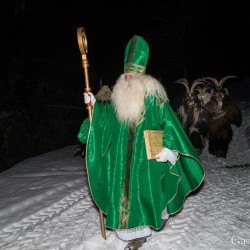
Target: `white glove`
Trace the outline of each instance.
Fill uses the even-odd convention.
[[[155,156],[156,157],[156,161],[160,162],[164,162],[168,161],[173,165],[175,165],[177,160],[178,154],[178,152],[173,151],[167,148],[163,148],[162,151]]]
[[[87,92],[89,93],[85,92],[84,92],[83,96],[84,94],[84,103],[87,104],[91,102],[92,107],[96,101],[96,99],[93,94],[92,92]]]

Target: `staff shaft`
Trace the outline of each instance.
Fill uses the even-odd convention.
[[[87,58],[87,39],[85,31],[83,28],[84,27],[81,27],[77,29],[77,36],[79,48],[82,56],[82,68],[84,69],[85,87],[85,92],[91,92],[91,88],[89,83],[89,79],[88,70],[89,64]],[[99,207],[100,222],[101,224],[101,230],[102,236],[106,241],[106,232],[105,228],[104,219],[103,213]],[[91,103],[90,101],[87,105],[88,114],[90,122],[91,124],[92,120],[92,110],[93,108]]]
[[[83,54],[82,57],[82,67],[84,70],[85,86],[85,92],[91,92],[91,88],[89,83],[89,79],[88,70],[89,65],[86,54]],[[92,120],[92,106],[90,101],[87,105],[86,109],[88,110],[88,114],[90,122],[91,124]]]

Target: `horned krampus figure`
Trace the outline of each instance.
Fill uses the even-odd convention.
[[[211,98],[204,106],[209,114],[209,126],[208,147],[209,153],[222,158],[226,158],[230,142],[232,141],[233,131],[231,125],[233,124],[239,127],[242,122],[242,117],[241,112],[237,105],[228,98],[225,97],[229,95],[228,89],[223,87],[223,83],[230,78],[235,78],[235,76],[226,76],[219,81],[212,77],[207,77],[203,79],[210,83],[214,83],[214,88],[211,92]]]
[[[202,105],[201,100],[205,101],[205,95],[201,97],[201,96],[205,89],[198,88],[198,85],[203,84],[204,86],[204,81],[201,79],[196,79],[192,84],[190,88],[186,79],[179,79],[174,83],[180,83],[185,86],[186,90],[183,100],[183,105],[180,106],[176,111],[177,116],[181,122],[183,127],[185,130],[192,143],[196,149],[197,153],[200,154],[204,148],[206,143],[206,138],[208,131],[208,126],[209,118],[207,112]],[[198,94],[201,98],[199,100]]]

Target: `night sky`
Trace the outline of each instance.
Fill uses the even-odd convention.
[[[5,0],[7,11],[4,17],[4,23],[9,25],[2,28],[7,35],[5,42],[8,46],[8,59],[20,56],[33,56],[37,58],[47,57],[48,64],[60,57],[61,62],[67,63],[69,68],[73,71],[71,77],[77,81],[79,72],[79,65],[81,68],[81,58],[77,42],[76,33],[77,27],[84,27],[87,35],[89,51],[88,56],[90,66],[89,70],[94,85],[100,78],[105,83],[112,85],[123,70],[123,59],[125,46],[131,37],[135,34],[143,36],[148,42],[150,47],[150,54],[147,72],[169,84],[178,78],[185,77],[191,81],[195,78],[205,76],[221,77],[228,74],[243,77],[248,76],[249,62],[249,43],[248,32],[250,23],[246,4],[238,2],[219,4],[214,1],[200,1],[196,0],[176,1],[152,1],[148,3],[137,1],[128,1],[113,3],[106,1],[89,1],[77,0],[73,1],[23,0],[9,1]]]
[[[100,82],[113,86],[117,78],[123,71],[124,52],[126,45],[134,34],[143,36],[149,44],[150,52],[147,72],[161,81],[167,90],[170,100],[174,100],[183,95],[185,88],[173,84],[175,80],[185,77],[190,84],[196,78],[211,76],[219,79],[228,75],[234,75],[238,77],[234,84],[249,77],[250,60],[249,37],[250,24],[249,11],[246,1],[173,0],[135,1],[119,1],[112,3],[107,1],[81,0],[68,1],[50,0],[1,0],[0,17],[1,38],[0,43],[1,54],[0,61],[0,94],[1,114],[0,125],[1,155],[5,158],[11,159],[7,164],[8,166],[26,157],[71,144],[76,143],[76,135],[82,120],[87,114],[82,95],[85,85],[83,70],[81,66],[81,56],[77,40],[77,28],[83,27],[86,32],[88,43],[89,79],[93,94],[97,92],[100,86]],[[11,152],[18,152],[15,160]]]

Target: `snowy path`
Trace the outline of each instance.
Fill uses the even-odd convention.
[[[123,249],[126,243],[118,240],[112,231],[107,230],[107,241],[103,240],[101,236],[98,211],[92,201],[89,191],[83,159],[73,156],[74,145],[46,154],[25,160],[14,167],[0,174],[0,187],[2,191],[0,197],[0,250],[50,250],[55,249],[85,250],[105,249],[116,250]],[[201,156],[206,174],[205,180],[198,192],[189,195],[181,212],[170,218],[162,231],[154,232],[141,249],[157,250],[158,249],[171,250],[188,249],[192,250],[205,249],[250,249],[250,137],[250,119],[249,104],[239,103],[243,114],[243,125],[238,129],[234,128],[234,135],[226,161],[220,159],[208,154],[206,148]]]

